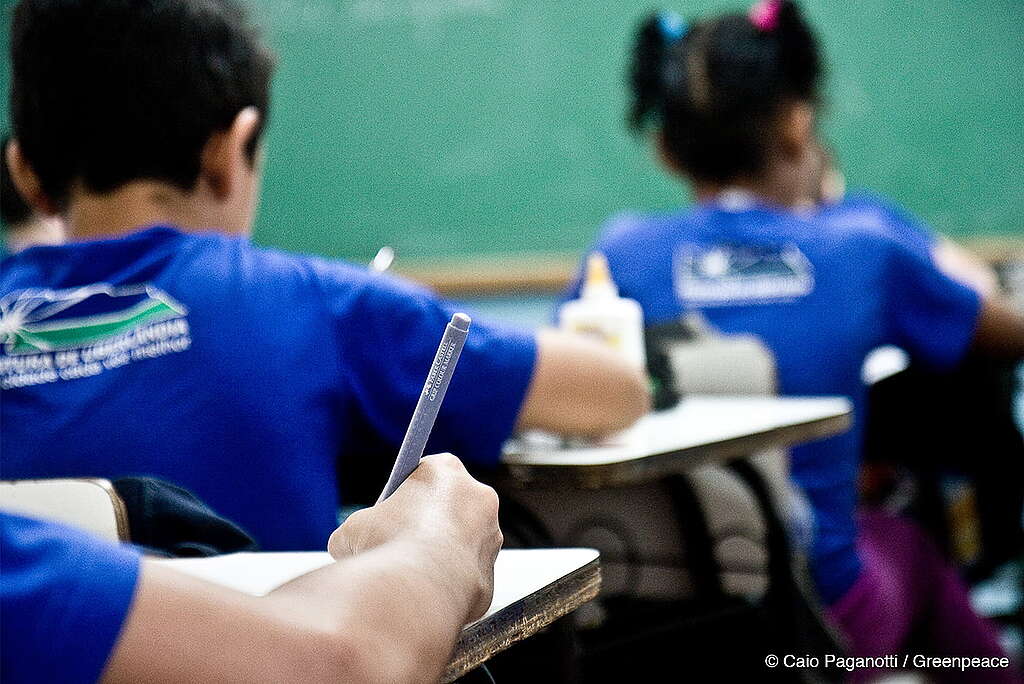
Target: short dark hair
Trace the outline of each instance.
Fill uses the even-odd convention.
[[[240,110],[251,105],[261,112],[261,125],[246,149],[252,160],[267,119],[273,57],[242,9],[231,0],[22,0],[14,11],[11,33],[12,78],[10,104],[14,135],[26,159],[39,177],[43,192],[59,206],[65,205],[72,185],[79,182],[91,192],[109,192],[135,179],[160,180],[189,191],[196,185],[202,148],[212,134],[228,128]]]
[[[769,30],[758,28],[746,14],[731,13],[694,24],[680,39],[678,33],[666,32],[664,15],[653,15],[641,24],[633,51],[630,78],[632,97],[629,118],[632,129],[643,132],[651,123],[660,123],[668,153],[695,179],[724,183],[763,170],[768,146],[780,106],[793,101],[819,102],[823,68],[817,41],[794,1],[782,0],[777,19]]]

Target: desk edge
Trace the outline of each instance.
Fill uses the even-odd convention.
[[[515,643],[528,637],[597,596],[601,581],[599,556],[586,564],[537,591],[507,606],[493,615],[464,629],[454,649],[452,658],[441,680],[444,684],[448,684]],[[509,613],[516,614],[506,625],[499,626],[500,618],[508,617]],[[567,591],[571,594],[564,602],[557,601],[555,597]],[[489,630],[496,627],[495,631],[489,634]]]
[[[827,438],[840,434],[852,425],[853,416],[851,411],[845,413],[772,428],[730,439],[614,463],[591,465],[502,464],[497,480],[499,486],[511,489],[561,487],[592,489],[640,484],[658,479],[669,474],[684,473],[712,462],[722,463],[770,448],[786,447]],[[790,436],[797,431],[803,437],[797,441]],[[679,462],[681,458],[686,458],[685,464]]]

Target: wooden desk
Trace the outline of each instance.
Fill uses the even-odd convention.
[[[712,462],[722,462],[770,448],[790,446],[836,435],[849,428],[852,418],[852,406],[847,399],[835,397],[815,398],[694,396],[684,399],[677,407],[645,416],[631,428],[596,445],[562,445],[551,440],[544,443],[521,439],[511,441],[505,448],[500,485],[516,488],[565,487],[592,489],[649,482],[673,473],[681,473]]]
[[[592,549],[540,549],[536,550],[501,550],[495,566],[495,591],[491,606],[486,615],[465,627],[441,681],[447,683],[463,675],[514,643],[529,636],[595,597],[600,587],[599,553]],[[265,595],[290,580],[333,562],[329,554],[322,552],[295,552],[291,553],[241,553],[207,558],[187,559],[168,559],[156,561],[182,572],[256,596]]]

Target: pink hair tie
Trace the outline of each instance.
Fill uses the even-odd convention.
[[[755,28],[760,31],[767,33],[772,31],[776,28],[782,4],[782,0],[762,0],[752,6],[748,14],[750,20]]]

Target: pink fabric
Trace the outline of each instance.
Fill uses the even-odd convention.
[[[859,519],[858,551],[863,565],[862,573],[851,589],[829,609],[829,615],[848,639],[852,656],[881,656],[905,653],[944,656],[1004,656],[993,627],[972,611],[964,584],[928,538],[912,522],[876,512],[863,512]],[[1022,682],[1020,675],[1012,663],[1009,669],[928,669],[928,676],[940,682]],[[855,680],[862,680],[879,673],[875,672],[858,672]],[[912,635],[915,643],[907,644]]]

